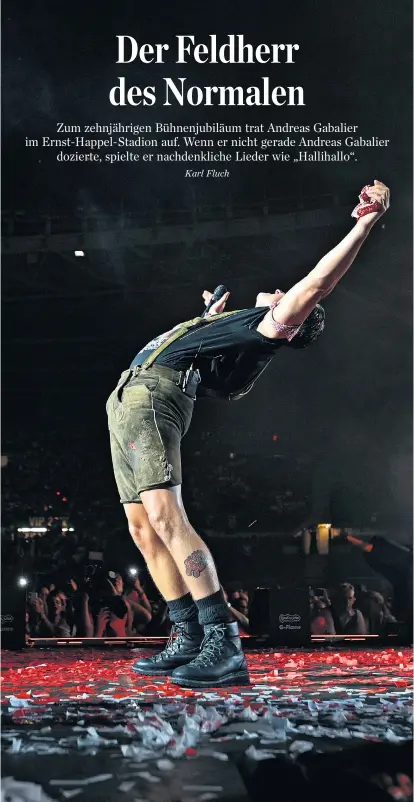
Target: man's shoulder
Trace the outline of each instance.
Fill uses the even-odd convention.
[[[260,321],[268,311],[268,307],[254,307],[252,308],[247,308],[235,310],[220,314],[216,316],[212,316],[211,320],[214,321],[214,319],[226,321],[230,324],[240,322]]]

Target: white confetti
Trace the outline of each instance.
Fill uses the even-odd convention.
[[[259,717],[256,712],[252,710],[250,706],[247,706],[243,711],[240,716],[240,720],[245,721],[257,721]]]
[[[109,773],[105,774],[95,775],[90,777],[77,779],[53,780],[53,779],[49,781],[50,785],[66,786],[77,785],[82,786],[100,782],[104,782],[108,780],[113,778],[114,775]]]
[[[291,743],[289,750],[292,754],[301,754],[312,750],[314,747],[313,743],[306,741],[296,740]]]
[[[43,790],[42,786],[29,782],[17,781],[11,777],[6,777],[2,779],[2,786],[1,799],[18,802],[54,802]]]
[[[257,748],[252,744],[245,752],[246,756],[253,760],[258,761],[270,759],[274,758],[274,753],[269,751],[255,749]]]
[[[13,754],[17,754],[21,751],[22,743],[23,743],[22,739],[17,738],[13,738],[11,746],[7,749],[7,753]]]
[[[167,759],[159,759],[161,760],[157,760],[156,764],[158,769],[162,771],[169,771],[173,769],[174,769],[174,763],[171,761]]]
[[[167,746],[171,739],[174,735],[174,731],[171,726],[166,722],[164,722],[166,726],[161,730],[155,727],[146,725],[142,726],[140,730],[143,747],[154,748],[163,746]]]
[[[226,754],[227,753],[214,751],[210,753],[212,757],[219,760],[223,762],[228,761],[229,759],[228,755]]]
[[[120,749],[124,757],[132,758],[138,762],[142,762],[151,758],[153,758],[154,755],[152,750],[133,744],[127,745],[121,745]]]
[[[26,699],[22,699],[14,696],[13,694],[9,699],[9,703],[12,709],[13,708],[26,708],[30,707],[30,701]]]
[[[135,781],[126,781],[121,783],[118,787],[120,791],[125,793],[129,793],[135,785]]]
[[[390,742],[395,743],[400,742],[406,740],[405,738],[397,736],[390,728],[388,728],[385,733],[385,738]]]
[[[156,776],[151,774],[148,772],[138,772],[138,776],[148,781],[148,782],[155,783],[161,782],[160,778],[156,777]]]

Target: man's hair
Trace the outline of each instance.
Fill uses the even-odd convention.
[[[301,326],[298,332],[288,344],[290,348],[301,349],[305,348],[314,343],[323,332],[325,324],[325,312],[322,306],[317,305],[312,311]]]

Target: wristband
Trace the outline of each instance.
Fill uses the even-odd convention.
[[[301,327],[301,325],[288,325],[280,323],[274,320],[273,315],[273,311],[278,305],[281,302],[276,300],[272,302],[270,307],[271,313],[271,318],[272,326],[281,334],[283,338],[287,339],[289,343],[297,334]]]
[[[357,205],[354,209],[351,215],[353,218],[359,219],[364,216],[371,213],[381,212],[382,208],[379,202],[375,201],[370,203],[363,202]]]
[[[351,216],[358,219],[368,214],[382,211],[381,204],[377,201],[372,201],[367,193],[371,186],[367,185],[364,186],[359,195],[360,202],[354,209]]]
[[[366,191],[370,189],[370,185],[365,185],[367,186],[364,186],[359,195],[359,198],[360,202],[370,202],[370,198]]]

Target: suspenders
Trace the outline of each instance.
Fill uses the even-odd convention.
[[[205,317],[197,317],[180,325],[158,348],[153,351],[145,361],[141,364],[141,370],[146,370],[153,364],[158,357],[168,346],[188,333],[190,330],[200,328],[206,324],[210,324],[217,320],[236,314],[242,310],[234,310],[236,311],[226,312],[212,316],[211,318]]]
[[[171,344],[183,337],[190,331],[212,323],[217,320],[236,314],[243,310],[236,310],[234,311],[221,313],[208,318],[197,317],[180,325],[158,348],[153,351],[140,367],[141,370],[145,370],[151,367],[160,354]],[[269,359],[251,382],[236,393],[225,396],[229,400],[238,400],[248,393],[252,388],[256,380],[266,368],[272,359]],[[192,370],[192,365],[187,372],[184,380],[183,389],[185,389],[190,374]]]

